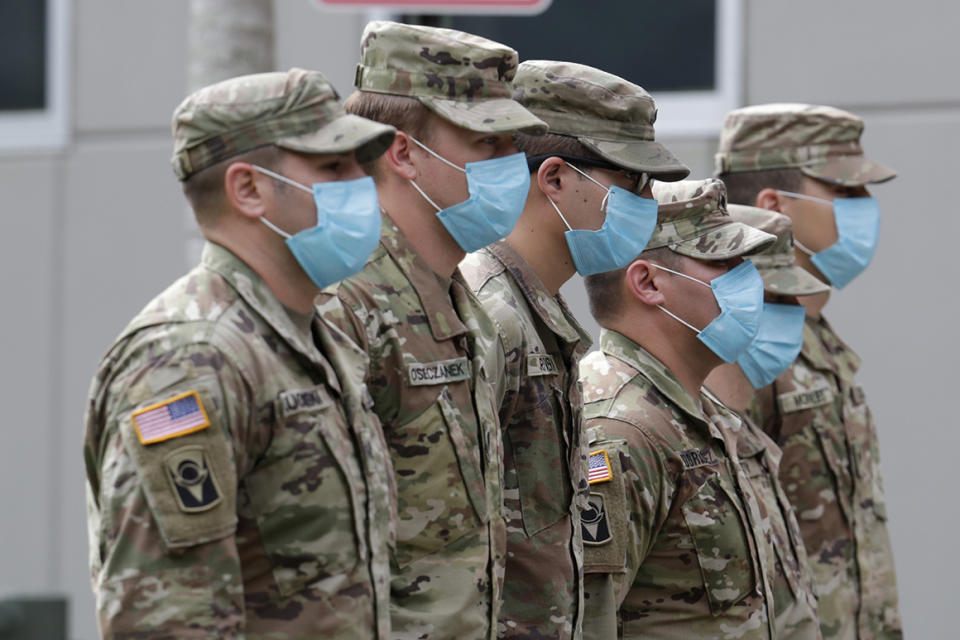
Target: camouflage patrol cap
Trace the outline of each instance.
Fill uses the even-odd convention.
[[[188,96],[175,110],[172,121],[174,148],[172,162],[175,174],[182,181],[201,170],[240,154],[270,144],[292,151],[315,154],[343,153],[355,150],[358,162],[367,162],[381,155],[394,140],[394,127],[345,113],[335,90],[320,72],[294,68],[286,72],[273,72],[235,77],[203,88]]]
[[[860,138],[864,128],[862,119],[848,112],[832,107],[801,104],[768,104],[741,108],[728,113],[723,123],[718,152],[715,157],[715,175],[762,170],[797,168],[809,177],[838,185],[853,186],[884,182],[897,176],[894,171],[867,158],[860,147]]]
[[[655,182],[653,186],[653,196],[659,203],[657,224],[645,250],[667,247],[677,253],[701,260],[723,260],[756,253],[770,246],[775,240],[775,236],[732,219],[727,211],[725,186],[719,179],[687,180],[669,183]]]
[[[548,125],[550,133],[573,137],[607,161],[629,170],[647,173],[661,181],[681,180],[690,173],[690,169],[661,144],[655,141],[654,130],[657,108],[653,99],[644,89],[619,77],[597,69],[577,63],[536,60],[521,62],[513,83],[515,99]]]
[[[766,249],[749,257],[763,277],[765,290],[774,294],[797,296],[806,296],[830,291],[830,287],[799,266],[795,264],[794,244],[791,219],[785,215],[769,210],[737,204],[728,204],[728,212],[732,220],[744,223],[752,227],[776,236],[776,241]]]
[[[413,97],[441,118],[471,131],[495,133],[517,131],[534,134],[546,133],[546,127],[544,123],[511,98],[511,83],[517,70],[518,54],[511,48],[482,37],[454,30],[373,20],[366,27],[361,38],[361,61],[356,69],[355,86],[360,91]]]

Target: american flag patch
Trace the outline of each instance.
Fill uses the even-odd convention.
[[[196,391],[192,390],[173,397],[160,403],[149,406],[132,414],[132,420],[138,434],[141,444],[147,445],[196,432],[205,428],[210,424],[206,413]]]
[[[593,484],[608,481],[612,479],[612,472],[606,450],[600,450],[589,454],[588,474],[588,480],[589,484]]]

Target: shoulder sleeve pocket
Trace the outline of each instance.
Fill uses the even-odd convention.
[[[623,571],[625,567],[629,516],[627,509],[626,490],[619,455],[621,444],[609,441],[599,441],[590,445],[588,459],[600,460],[609,465],[609,473],[594,473],[590,484],[586,507],[580,513],[580,525],[584,548],[584,569],[586,573],[614,573]]]
[[[234,531],[236,524],[236,473],[230,444],[222,424],[223,400],[215,377],[204,377],[180,382],[148,400],[140,403],[118,417],[124,446],[134,462],[143,492],[167,548],[187,547],[226,537]]]

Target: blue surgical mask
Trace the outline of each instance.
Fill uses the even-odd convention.
[[[838,197],[832,201],[802,194],[783,191],[777,192],[789,197],[800,198],[832,205],[838,234],[838,242],[825,249],[816,253],[796,241],[798,249],[811,256],[811,260],[817,268],[836,288],[841,289],[867,268],[874,254],[877,244],[880,224],[879,207],[876,199],[871,197],[851,198]]]
[[[469,162],[462,168],[444,158],[412,137],[410,139],[430,154],[454,168],[466,174],[469,195],[469,199],[444,209],[439,206],[411,179],[411,184],[437,211],[437,217],[462,249],[467,252],[475,251],[509,235],[519,219],[524,207],[529,189],[529,172],[524,153],[518,153],[482,161]]]
[[[600,230],[573,230],[554,201],[548,197],[548,200],[569,230],[564,235],[578,273],[583,276],[620,269],[635,259],[644,249],[656,225],[658,206],[657,200],[642,197],[616,186],[607,187],[576,167],[567,163],[572,168],[607,192],[601,204],[601,209],[605,209],[605,220]]]
[[[263,216],[261,221],[284,238],[287,245],[304,271],[315,285],[321,289],[360,271],[376,247],[380,238],[381,219],[376,189],[373,179],[369,177],[346,181],[315,183],[312,189],[272,171],[254,165],[256,170],[275,179],[312,194],[317,212],[317,225],[292,235],[280,229]]]
[[[745,261],[733,269],[712,280],[708,283],[679,272],[651,263],[654,267],[691,280],[712,289],[714,296],[722,312],[701,331],[666,309],[663,305],[658,305],[661,310],[697,333],[699,339],[725,362],[732,363],[744,352],[756,336],[759,330],[763,307],[764,290],[762,277],[751,262]]]
[[[805,316],[804,308],[799,305],[764,303],[759,332],[748,348],[735,360],[755,390],[760,389],[771,383],[795,361],[802,347]]]

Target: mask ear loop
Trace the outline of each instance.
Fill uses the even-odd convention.
[[[827,204],[832,206],[834,201],[826,199],[798,193],[780,190],[776,190],[776,193],[793,198],[800,199]]]
[[[795,246],[808,256],[812,257],[816,254],[807,247],[798,241],[799,240],[794,239]]]
[[[698,279],[671,269],[661,266],[651,262],[650,266],[691,280],[708,288],[712,288],[710,285]],[[662,305],[657,305],[659,309],[674,319],[698,334],[702,331],[685,321],[678,316],[668,310]]]
[[[259,172],[272,178],[313,195],[313,190],[291,179],[269,170],[254,164],[253,167]],[[284,231],[268,220],[264,215],[258,218],[269,228],[283,237],[288,240],[292,235]]]
[[[425,151],[439,160],[452,167],[466,174],[466,170],[451,162],[434,151],[412,136],[408,135],[409,139]],[[439,212],[442,210],[423,190],[415,181],[411,179],[410,182],[420,195]]]
[[[553,207],[556,212],[567,227],[571,231],[573,230],[571,226],[566,219],[562,213],[559,208],[553,200],[547,196],[548,200]]]
[[[798,193],[780,190],[776,190],[776,193],[790,197],[828,205],[832,207],[834,203],[830,200]],[[794,243],[797,248],[810,257],[814,256],[816,252],[812,251],[798,240],[794,237]]]
[[[437,205],[417,184],[414,180],[410,180],[411,184],[425,200],[435,208],[438,213],[443,209]]]
[[[425,151],[453,168],[465,173],[467,173],[465,169],[451,162],[428,147],[412,136],[407,135],[411,140]]]
[[[258,171],[270,177],[311,194],[313,194],[313,190],[291,179],[257,165],[251,165]]]

